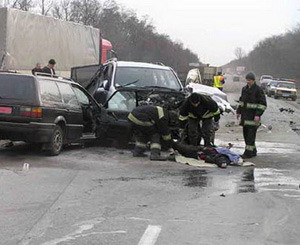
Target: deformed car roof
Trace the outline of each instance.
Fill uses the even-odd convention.
[[[116,61],[118,67],[131,67],[148,68],[157,69],[170,70],[170,67],[156,64],[140,62],[123,61]]]

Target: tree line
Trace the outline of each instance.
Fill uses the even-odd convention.
[[[112,42],[114,49],[117,53],[120,60],[124,60],[150,62],[154,63],[159,62],[172,67],[177,71],[186,70],[189,63],[199,62],[199,57],[189,49],[184,47],[183,43],[174,41],[167,35],[158,33],[148,17],[139,18],[135,12],[129,9],[123,8],[114,0],[107,0],[103,2],[99,0],[12,0],[5,0],[5,6],[16,8],[27,11],[31,11],[45,15],[51,16],[68,21],[72,21],[86,25],[90,25],[101,30],[102,36]]]
[[[253,71],[258,75],[268,74],[278,78],[287,78],[300,80],[300,71],[299,67],[300,61],[300,25],[297,27],[281,35],[276,35],[265,39],[261,41],[256,44],[253,50],[246,55],[238,48],[234,51],[237,58],[223,67],[229,67],[234,68],[238,66],[245,66],[248,71],[250,70]]]

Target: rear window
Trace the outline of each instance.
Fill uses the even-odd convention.
[[[31,101],[35,100],[35,87],[34,78],[32,77],[7,74],[1,74],[0,77],[0,102],[4,100],[23,101]]]

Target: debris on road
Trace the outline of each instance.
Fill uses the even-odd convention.
[[[223,193],[219,196],[223,197],[226,197],[224,193]]]
[[[295,111],[293,109],[289,108],[280,108],[279,111],[282,112],[286,111],[287,112],[291,114],[293,114]]]

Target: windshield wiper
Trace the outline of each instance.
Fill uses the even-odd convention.
[[[176,89],[167,87],[157,86],[144,86],[144,88],[151,88],[164,89],[168,90],[179,91]]]
[[[120,87],[127,87],[128,86],[136,83],[139,82],[140,79],[138,79],[132,82],[126,83],[128,84],[117,86]]]

